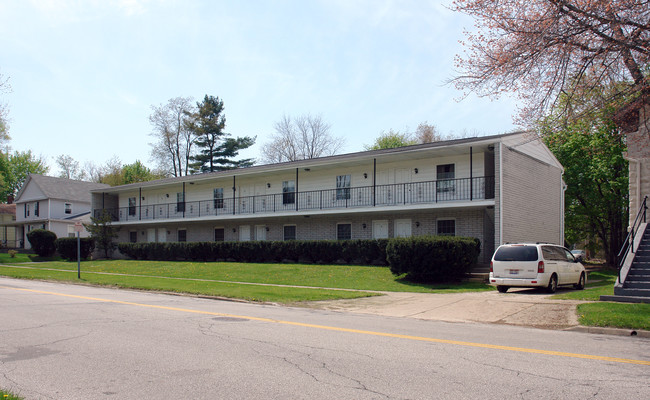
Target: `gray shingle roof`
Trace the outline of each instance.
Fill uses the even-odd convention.
[[[37,185],[47,198],[65,200],[86,202],[90,203],[91,199],[90,191],[98,189],[110,187],[109,185],[105,184],[73,180],[64,178],[52,177],[35,174],[30,174],[23,187],[18,194],[19,199],[26,184],[31,181]]]

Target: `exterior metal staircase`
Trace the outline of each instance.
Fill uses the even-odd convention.
[[[650,303],[650,230],[646,221],[646,197],[635,222],[623,248],[619,254],[620,261],[619,266],[619,275],[614,288],[614,296],[601,296],[600,301],[611,301],[641,303]]]

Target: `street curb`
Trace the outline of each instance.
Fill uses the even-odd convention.
[[[636,330],[616,328],[600,327],[577,326],[569,328],[563,330],[567,331],[598,334],[603,334],[619,336],[628,336],[644,338],[650,338],[650,331],[642,330]]]

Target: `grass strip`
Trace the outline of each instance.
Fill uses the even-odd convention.
[[[587,303],[578,305],[577,310],[580,324],[588,326],[609,327],[632,329],[650,330],[650,304],[598,302],[599,303]]]
[[[234,283],[228,283],[187,280],[174,280],[143,276],[102,275],[98,274],[82,274],[82,280],[77,280],[77,270],[27,269],[1,266],[0,271],[1,275],[25,279],[39,279],[78,283],[84,283],[125,288],[182,293],[240,299],[252,301],[285,303],[305,301],[312,301],[342,299],[365,297],[376,295],[368,292],[286,287],[245,285]]]
[[[252,283],[360,290],[431,293],[440,292],[445,293],[471,291],[494,290],[494,288],[479,282],[465,282],[458,284],[446,284],[434,285],[415,283],[394,276],[387,267],[339,265],[269,264],[214,262],[183,262],[126,260],[99,260],[81,262],[82,278],[85,272],[102,272],[156,277],[160,276],[178,278],[189,278],[231,282],[247,282]],[[37,263],[37,267],[76,271],[76,263],[59,261]],[[18,262],[4,262],[8,264],[25,265]]]
[[[617,270],[606,269],[588,272],[586,289],[582,290],[574,290],[564,293],[552,296],[551,299],[570,300],[595,301],[599,301],[601,295],[614,295],[614,285],[618,275]]]

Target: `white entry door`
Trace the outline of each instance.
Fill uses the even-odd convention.
[[[266,239],[266,226],[264,225],[257,225],[256,228],[256,232],[255,239],[259,241],[267,240]]]
[[[155,242],[156,240],[156,229],[154,228],[151,228],[147,229],[147,241],[150,242]]]
[[[251,239],[251,234],[250,225],[244,225],[239,227],[239,240],[242,241],[250,241]]]
[[[158,231],[158,242],[163,243],[167,241],[167,232],[166,228],[159,228]]]
[[[385,239],[389,237],[388,234],[388,220],[373,220],[372,224],[373,234],[373,239]]]
[[[411,219],[398,219],[394,221],[394,237],[410,237],[412,234],[412,230],[411,232],[412,226]]]

